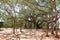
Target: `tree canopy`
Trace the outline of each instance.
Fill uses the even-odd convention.
[[[53,14],[51,13],[51,9],[52,3],[51,5],[51,0],[0,0],[0,15],[1,13],[0,17],[2,17],[4,19],[5,23],[3,23],[8,25],[8,23],[11,27],[12,26],[14,18],[15,18],[17,23],[16,22],[16,26],[18,24],[19,25],[20,23],[21,27],[24,23],[25,19],[28,19],[29,17],[33,18],[31,19],[34,20],[39,23],[40,24],[42,24],[39,26],[43,26],[46,25],[46,22],[49,21],[49,20],[51,16],[49,18],[49,15]],[[60,12],[60,0],[56,0],[56,6],[57,12]],[[42,21],[43,19],[43,23]],[[35,18],[36,19],[34,19],[34,18]],[[38,22],[38,21],[39,21],[40,22]]]

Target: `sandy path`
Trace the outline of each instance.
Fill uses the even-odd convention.
[[[12,34],[12,29],[8,28],[10,29],[4,29],[4,31],[0,31],[0,40],[60,40],[60,39],[56,38],[49,33],[49,37],[47,37],[45,36],[45,32],[44,31],[40,29],[36,31],[35,29],[30,30],[28,29],[23,29],[23,30],[22,34],[20,31],[19,33],[19,29],[17,29],[17,33],[16,34]],[[59,34],[60,34],[60,33],[59,32]]]

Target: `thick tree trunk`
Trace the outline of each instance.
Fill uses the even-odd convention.
[[[56,35],[56,38],[59,38],[58,34],[58,30],[57,23],[56,24],[56,33],[55,31]]]
[[[56,11],[56,0],[51,0],[52,4],[52,14],[53,12],[52,17],[52,23],[51,21],[52,25],[51,23],[52,27],[52,32],[50,33],[54,34],[53,29],[54,31],[53,23],[54,17],[53,19],[54,15],[53,17],[54,13],[57,14],[55,13]]]
[[[16,20],[17,22],[16,17],[16,13],[13,18],[13,33],[14,35],[17,30],[16,27]]]
[[[49,23],[47,21],[47,25],[46,36],[49,37],[48,33],[49,29]]]
[[[55,21],[56,27],[56,31],[55,34],[56,32],[56,37],[59,38],[58,33],[58,29],[57,18],[57,14],[56,17],[56,23]]]
[[[54,26],[53,21],[53,16],[52,16],[51,27],[52,29],[51,34],[54,34],[54,29],[53,24]]]

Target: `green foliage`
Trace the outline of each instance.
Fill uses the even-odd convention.
[[[16,15],[16,27],[22,27],[24,23],[25,19],[26,16],[29,17],[29,16],[35,17],[36,19],[35,20],[36,20],[36,22],[38,22],[38,24],[40,24],[40,26],[46,26],[46,23],[49,19],[48,17],[49,14],[51,14],[51,6],[52,4],[51,4],[51,0],[48,0],[46,1],[46,0],[38,0],[37,2],[36,0],[19,0],[17,1],[17,0],[0,0],[0,2],[1,2],[7,5],[9,5],[10,8],[12,8],[13,10],[12,10],[14,12],[15,10],[14,10],[14,7],[15,5],[19,4],[19,8],[20,10],[19,10],[19,13],[17,13],[17,15]],[[15,16],[13,16],[16,12],[15,13],[12,13],[11,11],[9,13],[11,14],[7,15],[5,13],[3,14],[3,13],[0,13],[0,17],[2,17],[4,19],[5,22],[4,22],[4,26],[6,26],[6,27],[12,27],[13,26],[13,21],[15,21],[13,20],[13,17],[15,17]],[[56,3],[58,5],[60,4],[60,0],[56,0]],[[2,6],[0,6],[0,9],[2,9],[1,7],[5,5],[2,4]],[[5,10],[8,13],[4,7],[3,10]],[[43,6],[42,6],[42,3],[43,3]],[[42,22],[42,20],[44,21]],[[44,3],[46,3],[44,4]],[[8,9],[8,8],[7,8]],[[18,9],[18,8],[17,8]],[[33,19],[32,19],[33,20]],[[38,21],[39,21],[39,22]],[[27,22],[26,23],[27,23]]]
[[[3,22],[0,22],[0,28],[3,27]]]
[[[56,0],[56,4],[59,5],[60,4],[60,0]]]

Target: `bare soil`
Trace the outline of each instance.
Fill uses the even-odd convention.
[[[18,28],[15,34],[13,34],[13,32],[12,28],[3,28],[2,27],[3,31],[0,31],[0,40],[60,40],[60,38],[56,38],[54,33],[54,35],[53,36],[49,30],[49,37],[46,37],[46,30],[40,29],[37,30],[33,29],[23,29],[21,33]],[[60,32],[57,33],[60,35]]]

